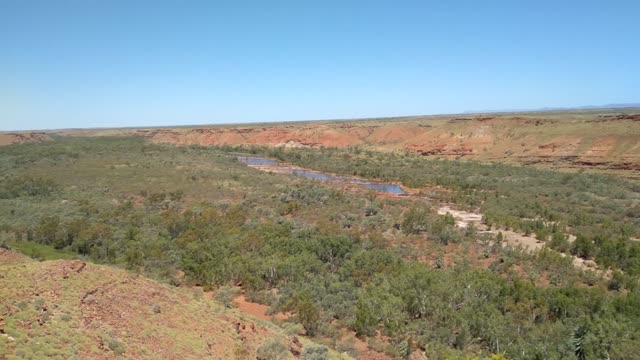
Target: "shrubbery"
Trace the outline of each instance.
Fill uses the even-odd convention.
[[[329,360],[328,348],[326,346],[318,345],[308,345],[304,347],[302,354],[301,359],[306,360]]]
[[[154,145],[128,139],[65,139],[61,141],[76,157],[53,151],[54,160],[73,167],[83,161],[92,165],[98,160],[130,164],[125,167],[81,167],[73,179],[61,175],[53,180],[66,186],[50,186],[49,195],[43,190],[2,191],[18,196],[0,198],[0,226],[22,243],[67,253],[71,251],[92,261],[119,264],[162,279],[219,290],[220,300],[229,306],[238,285],[252,298],[272,305],[272,311],[291,311],[293,320],[309,335],[334,336],[342,326],[361,336],[372,336],[380,332],[387,341],[378,347],[399,357],[419,348],[430,356],[503,353],[510,358],[569,358],[576,355],[571,339],[581,339],[586,357],[631,358],[637,354],[640,329],[640,296],[636,274],[640,274],[640,244],[629,242],[628,237],[637,233],[637,221],[625,206],[636,200],[638,189],[621,180],[583,174],[571,175],[512,166],[425,160],[410,156],[337,150],[267,150],[274,156],[325,170],[391,179],[409,179],[416,186],[427,184],[447,186],[451,191],[440,193],[439,198],[484,211],[486,223],[527,231],[547,239],[549,247],[576,254],[622,270],[604,282],[592,272],[578,275],[569,258],[547,249],[532,256],[517,249],[492,244],[474,229],[456,229],[452,216],[438,216],[426,201],[376,202],[375,197],[333,190],[320,184],[263,173],[245,167],[214,149]],[[474,244],[483,237],[481,258],[496,257],[486,270],[471,269],[467,258],[453,261],[442,254],[417,253],[411,242],[428,242],[438,249],[446,249],[451,243]],[[37,145],[0,150],[0,167],[12,180],[41,160],[29,153]],[[269,340],[259,348],[260,357],[272,359],[286,353],[286,345]],[[434,255],[436,267],[420,261],[417,255]],[[574,232],[579,236],[572,244],[563,233]],[[308,349],[306,356],[317,356],[324,351]],[[4,179],[2,189],[16,187]],[[206,170],[209,163],[217,164],[215,170]],[[575,333],[580,324],[586,324],[583,331]],[[63,145],[47,144],[49,150]],[[533,286],[544,280],[546,286]],[[392,240],[400,245],[388,247]]]
[[[42,197],[50,196],[58,187],[53,180],[41,177],[25,176],[18,176],[16,177],[11,177],[0,180],[0,199],[12,199],[24,196],[27,197],[43,196]]]
[[[257,348],[256,357],[259,360],[283,360],[288,358],[289,352],[286,346],[279,339],[275,338],[269,338],[262,344]]]

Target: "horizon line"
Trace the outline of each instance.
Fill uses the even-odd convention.
[[[228,126],[232,125],[243,126],[269,125],[268,124],[276,125],[284,123],[308,123],[361,121],[382,120],[393,120],[428,117],[451,116],[461,115],[466,116],[488,115],[495,114],[527,114],[544,112],[545,113],[579,111],[620,110],[640,109],[640,103],[630,103],[626,104],[610,104],[599,106],[552,107],[548,108],[503,110],[495,110],[477,111],[473,110],[461,112],[412,115],[380,116],[376,117],[337,118],[325,119],[278,120],[270,121],[228,122],[179,125],[149,125],[113,126],[80,127],[62,128],[32,129],[16,130],[0,130],[0,133],[29,133],[36,132],[53,133],[63,131],[94,130],[144,129],[180,128]]]

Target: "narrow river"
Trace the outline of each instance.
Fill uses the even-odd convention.
[[[379,192],[411,198],[418,198],[429,199],[422,196],[413,195],[402,189],[401,185],[394,183],[374,181],[355,177],[326,173],[279,162],[275,160],[259,157],[237,156],[238,160],[257,170],[268,172],[284,173],[324,182],[353,184],[368,189],[374,190]],[[437,209],[438,214],[443,215],[450,213],[456,221],[456,226],[463,228],[473,225],[482,233],[490,233],[495,235],[502,233],[504,241],[503,246],[522,247],[527,250],[533,251],[542,249],[545,243],[530,235],[521,234],[511,230],[503,229],[490,229],[482,223],[483,214],[453,209],[450,204],[440,204]],[[595,270],[596,265],[590,260],[573,257],[573,264],[578,268]],[[573,241],[576,237],[569,235],[569,240]]]
[[[256,157],[238,156],[238,160],[246,164],[251,167],[264,171],[287,173],[319,181],[344,183],[355,184],[362,187],[380,192],[398,195],[406,195],[406,192],[402,189],[400,185],[393,183],[377,182],[354,177],[337,175],[316,171],[295,166],[282,164],[274,160],[264,158]]]

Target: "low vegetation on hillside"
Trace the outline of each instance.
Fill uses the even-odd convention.
[[[22,258],[6,249],[0,249],[0,314],[0,357],[4,359],[107,359],[124,358],[147,359],[231,359],[254,359],[274,343],[285,349],[277,354],[280,359],[295,359],[287,346],[293,346],[289,337],[279,328],[268,322],[254,319],[233,309],[227,309],[204,296],[200,290],[184,290],[173,288],[125,271],[75,260],[64,260],[37,262]],[[304,345],[296,338],[298,352],[308,347],[314,349],[315,344]],[[326,358],[346,358],[328,352],[325,346]]]

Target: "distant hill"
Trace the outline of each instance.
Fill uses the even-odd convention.
[[[592,105],[581,106],[571,107],[548,107],[538,108],[520,109],[478,110],[469,110],[464,112],[465,114],[488,113],[494,113],[517,112],[528,112],[551,111],[561,111],[582,110],[609,109],[639,108],[640,108],[640,103],[622,103],[620,104]]]
[[[580,110],[513,113],[443,115],[313,122],[229,125],[162,128],[95,129],[58,131],[59,136],[141,136],[158,143],[170,143],[180,145],[236,145],[286,147],[336,147],[341,148],[357,146],[379,151],[404,151],[430,157],[531,164],[553,167],[624,173],[636,177],[640,170],[640,109],[586,109]],[[624,106],[633,104],[618,104]]]
[[[272,123],[206,125],[183,127],[162,127],[54,130],[45,134],[25,132],[5,135],[5,141],[0,144],[51,141],[57,136],[91,137],[96,136],[140,136],[157,143],[170,143],[178,145],[232,145],[290,147],[332,147],[343,148],[356,146],[378,151],[403,151],[430,157],[529,164],[558,168],[614,172],[636,177],[640,174],[640,103],[602,105],[603,110],[596,106],[587,106],[570,110],[549,108],[527,112],[459,114],[362,119]]]

